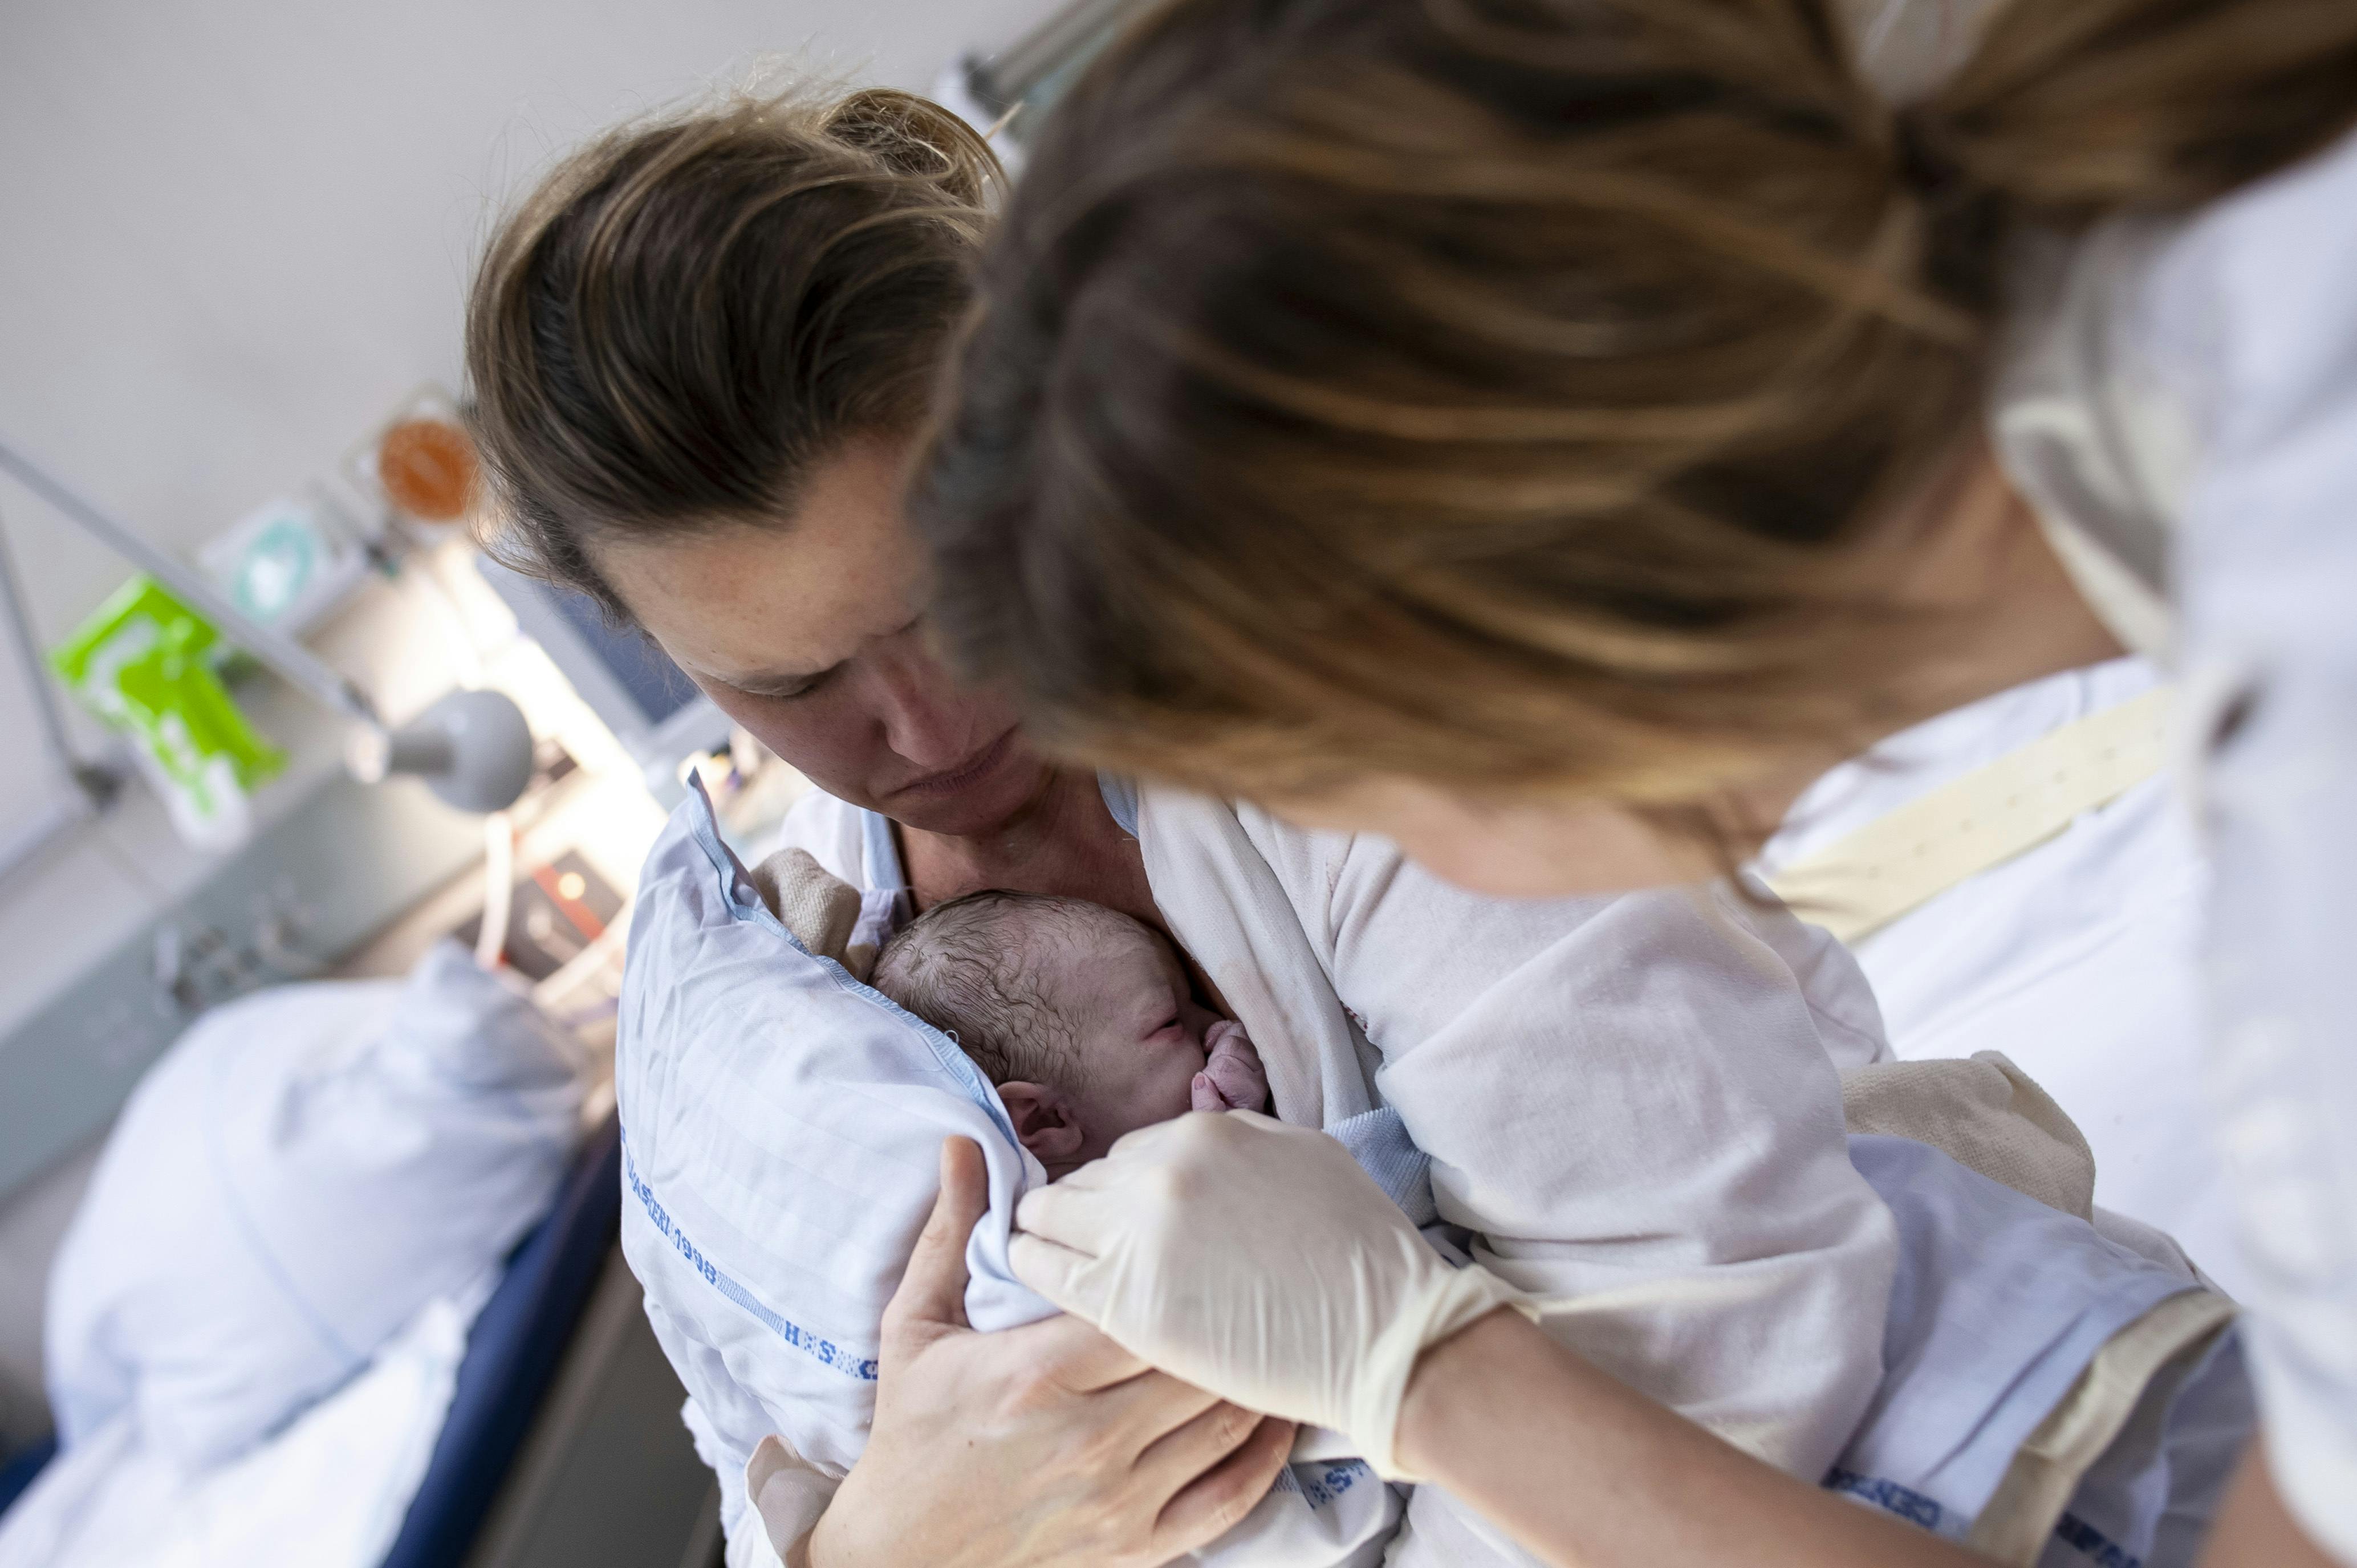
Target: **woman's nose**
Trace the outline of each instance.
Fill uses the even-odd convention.
[[[876,714],[892,752],[922,767],[942,768],[964,760],[973,741],[969,698],[957,689],[947,673],[911,639],[909,646],[882,650],[873,665]]]

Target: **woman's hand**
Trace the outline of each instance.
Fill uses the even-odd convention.
[[[1152,1363],[1244,1406],[1342,1431],[1382,1475],[1406,1477],[1394,1449],[1401,1402],[1420,1351],[1520,1296],[1480,1268],[1451,1269],[1335,1139],[1245,1112],[1219,1115],[1193,1114],[1129,1133],[1104,1158],[1022,1198],[1010,1260],[1023,1282]]]
[[[963,1317],[967,1237],[988,1204],[984,1163],[973,1143],[954,1138],[942,1145],[941,1195],[883,1321],[877,1399],[868,1445],[805,1542],[811,1568],[1149,1568],[1202,1546],[1243,1519],[1266,1492],[1288,1455],[1293,1432],[1156,1371],[1085,1324],[1067,1316],[992,1335],[973,1332]]]

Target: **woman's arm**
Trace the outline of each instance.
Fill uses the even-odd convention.
[[[988,1336],[972,1331],[963,1319],[966,1240],[988,1204],[983,1159],[974,1144],[956,1138],[943,1144],[941,1194],[884,1320],[877,1406],[868,1445],[809,1535],[794,1541],[801,1520],[764,1520],[787,1563],[810,1568],[1146,1568],[1187,1553],[1229,1530],[1258,1503],[1286,1461],[1294,1433],[1289,1423],[1260,1418],[1154,1370],[1076,1318],[1062,1317]]]
[[[1520,1316],[1501,1310],[1426,1351],[1419,1360],[1401,1411],[1398,1444],[1403,1463],[1456,1495],[1555,1568],[1713,1568],[1738,1561],[1754,1568],[1986,1568],[1983,1557],[1774,1470],[1622,1385],[1554,1343]],[[2255,1445],[2219,1514],[2202,1568],[2335,1568],[2289,1519]]]
[[[1426,1351],[1418,1362],[1403,1405],[1397,1440],[1404,1465],[1455,1495],[1546,1563],[1566,1568],[1715,1568],[1738,1562],[1754,1568],[1986,1568],[1986,1559],[1884,1514],[1839,1498],[1750,1456],[1566,1352],[1519,1314],[1501,1310]]]

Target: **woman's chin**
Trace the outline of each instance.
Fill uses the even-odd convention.
[[[889,798],[883,807],[884,813],[908,829],[950,837],[976,837],[1006,828],[1039,800],[1051,773],[1048,764],[1017,746],[979,778],[963,782],[953,792],[908,789]]]

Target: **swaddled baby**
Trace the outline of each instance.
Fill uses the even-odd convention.
[[[1176,950],[1167,938],[1126,914],[1082,899],[986,890],[941,904],[895,935],[877,957],[869,983],[901,1006],[954,1038],[994,1084],[1019,1139],[1055,1179],[1102,1155],[1125,1133],[1194,1111],[1265,1110],[1268,1090],[1260,1060],[1241,1026],[1197,1003]]]

